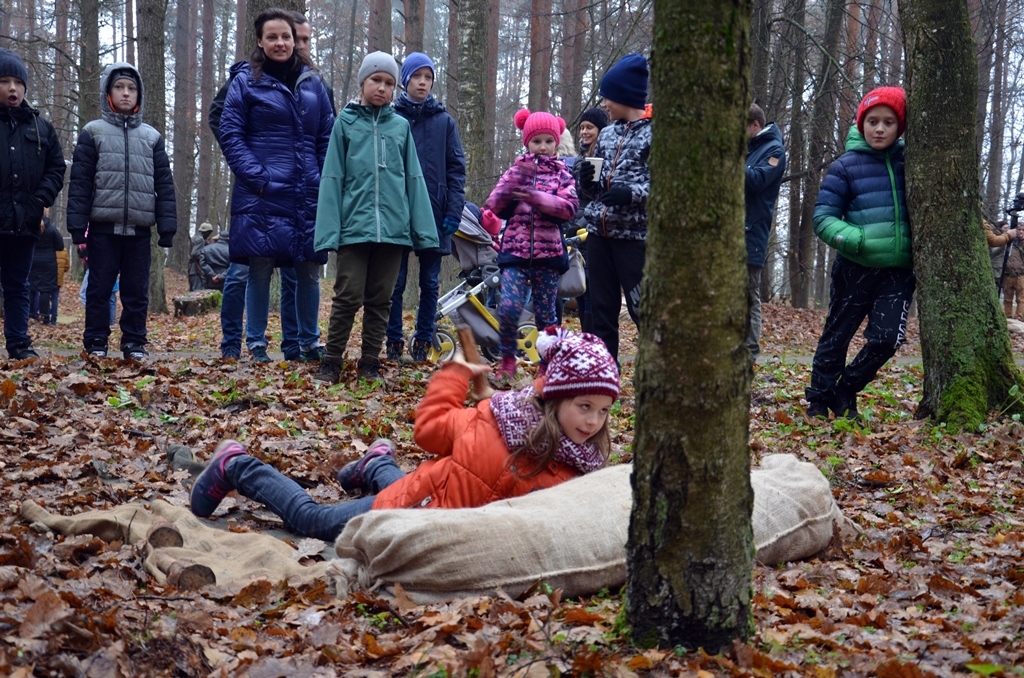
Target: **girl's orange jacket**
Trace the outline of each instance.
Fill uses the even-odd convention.
[[[428,507],[433,508],[471,508],[553,486],[580,475],[576,468],[554,461],[534,477],[524,478],[517,475],[517,466],[508,464],[510,454],[490,407],[490,400],[485,400],[470,408],[464,406],[471,376],[470,369],[455,363],[447,363],[432,378],[416,413],[414,440],[421,449],[438,457],[424,462],[413,472],[389,486],[376,496],[372,509]],[[531,473],[534,467],[519,465],[519,473]]]

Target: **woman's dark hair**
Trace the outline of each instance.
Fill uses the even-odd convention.
[[[544,400],[538,397],[533,400],[533,405],[541,411],[542,415],[541,421],[529,432],[526,443],[512,452],[506,463],[511,466],[518,462],[530,469],[522,474],[516,469],[517,476],[521,478],[530,478],[539,474],[554,460],[560,440],[564,433],[557,419],[558,410],[564,401],[571,401],[573,397]],[[604,424],[587,442],[595,445],[599,453],[605,461],[610,457],[611,445],[608,418]]]
[[[294,44],[296,33],[296,25],[294,17],[294,13],[280,8],[272,7],[264,10],[257,17],[254,23],[256,39],[262,39],[264,26],[268,21],[277,20],[286,21],[290,29]],[[257,44],[249,60],[250,69],[255,79],[261,79],[263,72],[263,66],[267,58],[263,49]],[[316,68],[308,56],[298,51],[293,48],[294,68],[299,69],[303,63],[313,69]]]

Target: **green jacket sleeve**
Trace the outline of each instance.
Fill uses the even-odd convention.
[[[319,188],[317,212],[314,236],[314,250],[318,252],[323,251],[336,251],[339,247],[342,222],[342,208],[346,166],[347,141],[342,126],[341,119],[338,117],[333,127],[326,155]]]
[[[434,249],[439,247],[439,238],[432,207],[410,127],[406,124],[405,159],[406,194],[408,198],[412,241],[414,250]]]

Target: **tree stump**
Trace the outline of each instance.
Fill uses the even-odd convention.
[[[202,315],[219,310],[222,297],[220,290],[199,290],[181,295],[173,298],[174,313],[175,317],[182,316],[195,316]]]

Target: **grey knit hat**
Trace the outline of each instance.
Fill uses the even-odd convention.
[[[27,91],[28,77],[27,70],[20,56],[14,52],[6,49],[0,48],[0,77],[14,77],[20,80],[25,86]]]
[[[361,87],[366,78],[377,72],[382,72],[390,74],[398,85],[400,76],[398,65],[393,56],[383,51],[377,51],[369,54],[363,59],[361,66],[358,72],[358,82]]]

